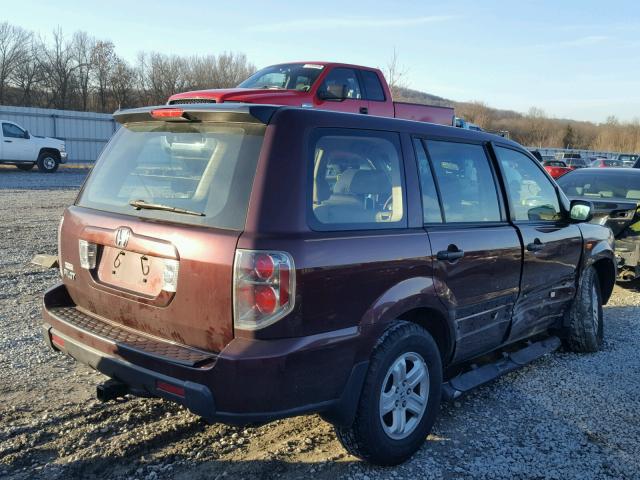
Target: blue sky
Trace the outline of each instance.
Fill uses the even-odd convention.
[[[184,55],[240,51],[259,67],[291,60],[330,60],[384,67],[396,48],[400,62],[408,71],[406,79],[410,87],[456,100],[480,100],[494,107],[524,111],[535,105],[552,116],[601,122],[612,114],[625,121],[640,118],[640,1],[619,1],[475,1],[459,0],[448,2],[413,1],[389,2],[321,0],[317,2],[220,1],[110,0],[100,2],[61,0],[50,2],[22,0],[2,9],[2,19],[46,35],[58,25],[69,35],[77,29],[85,30],[95,37],[113,40],[120,55],[133,62],[139,50],[153,50]]]

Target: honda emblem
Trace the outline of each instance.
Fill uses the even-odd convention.
[[[126,247],[129,240],[131,234],[131,230],[127,228],[118,228],[116,232],[115,242],[116,246],[122,249]]]

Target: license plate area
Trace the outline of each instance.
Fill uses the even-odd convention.
[[[104,245],[100,258],[97,273],[97,280],[103,284],[130,291],[143,296],[156,297],[162,292],[163,282],[164,260],[153,256],[120,249]]]

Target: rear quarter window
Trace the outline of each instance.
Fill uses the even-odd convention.
[[[361,74],[363,79],[364,86],[368,100],[375,101],[385,101],[384,91],[379,78],[377,74],[374,72],[366,70],[361,70]]]
[[[398,228],[406,226],[405,201],[399,140],[397,134],[382,132],[330,129],[318,129],[311,139],[310,178],[309,218],[310,226],[316,230],[353,230]]]

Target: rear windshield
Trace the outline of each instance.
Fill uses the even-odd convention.
[[[599,172],[590,173],[574,172],[565,175],[556,180],[567,196],[573,197],[577,196],[589,198],[614,198],[636,200],[640,200],[640,175],[630,175],[626,172],[617,172],[614,174]]]
[[[153,219],[236,230],[243,230],[246,217],[249,197],[265,127],[246,124],[147,122],[124,125],[116,134],[100,157],[81,193],[77,205],[99,210]],[[130,202],[159,205],[163,207],[187,210],[192,214],[144,208],[136,209]]]

